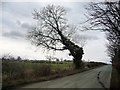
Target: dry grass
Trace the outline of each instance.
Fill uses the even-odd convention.
[[[21,84],[27,83],[30,82],[38,81],[49,80],[49,79],[61,76],[68,71],[70,71],[72,67],[72,63],[66,64],[68,63],[60,64],[56,64],[40,63],[37,62],[33,63],[28,61],[24,62],[18,61],[3,61],[2,64],[2,78],[3,84],[2,82],[3,89],[4,87],[15,86]]]

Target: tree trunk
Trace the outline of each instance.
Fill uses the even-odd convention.
[[[65,45],[65,47],[64,48],[69,50],[70,51],[70,55],[74,56],[73,57],[73,62],[75,66],[76,69],[83,68],[84,67],[81,60],[82,58],[83,53],[84,55],[83,48],[78,46],[79,45],[75,45],[75,43],[74,43],[68,39],[63,35],[61,31],[58,30],[60,29],[57,30],[59,35],[60,35],[63,45]]]
[[[82,48],[77,45],[76,45],[68,39],[64,37],[62,43],[66,46],[64,47],[70,51],[70,56],[71,54],[74,58],[73,59],[73,63],[75,64],[75,68],[78,69],[83,67],[81,59],[82,59],[82,55],[85,54],[83,52],[83,48]]]

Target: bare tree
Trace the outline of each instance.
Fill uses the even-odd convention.
[[[120,63],[120,0],[112,2],[105,2],[95,3],[91,3],[87,9],[89,13],[89,17],[87,18],[89,18],[87,22],[91,23],[90,24],[89,28],[85,28],[87,29],[92,30],[100,30],[106,32],[107,38],[108,42],[109,40],[108,51],[108,55],[112,58],[113,62],[114,63],[116,64],[117,63],[116,67],[119,67]],[[117,69],[120,71],[120,68]]]
[[[22,60],[22,59],[19,55],[16,60]]]
[[[15,60],[15,58],[11,55],[10,54],[10,53],[6,54],[3,54],[1,58],[3,60]]]
[[[61,51],[65,50],[69,50],[71,55],[74,57],[74,61],[75,65],[76,68],[80,68],[81,66],[81,60],[83,53],[83,49],[74,43],[70,40],[71,32],[75,31],[75,28],[70,26],[69,24],[68,26],[67,19],[65,17],[66,13],[67,13],[65,9],[63,8],[65,7],[51,5],[47,5],[49,6],[42,8],[40,11],[34,10],[33,16],[35,20],[36,19],[38,23],[38,25],[34,27],[32,31],[30,32],[28,36],[31,41],[37,46],[42,46],[40,47],[47,48],[49,50],[56,50],[54,51],[58,50]]]

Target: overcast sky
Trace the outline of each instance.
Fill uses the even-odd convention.
[[[46,59],[44,58],[48,55],[52,55],[59,58],[67,59],[71,59],[73,58],[68,55],[69,52],[68,51],[62,52],[48,52],[44,49],[35,47],[36,46],[31,45],[30,41],[26,40],[27,32],[31,30],[31,25],[32,27],[35,23],[35,20],[33,19],[32,14],[33,10],[36,9],[38,10],[43,7],[49,4],[59,5],[64,6],[67,10],[68,11],[67,16],[69,23],[77,25],[82,22],[86,20],[86,18],[84,15],[86,12],[85,8],[88,4],[90,2],[6,2],[8,1],[0,3],[0,6],[2,6],[2,10],[0,10],[0,12],[2,15],[2,17],[0,13],[0,20],[2,23],[0,22],[0,25],[2,25],[0,40],[0,56],[10,53],[10,55],[16,56],[14,57],[21,56],[22,58],[35,59]],[[106,53],[106,46],[107,40],[105,39],[105,35],[103,32],[97,31],[87,31],[82,33],[83,35],[87,35],[89,37],[94,37],[90,39],[89,39],[87,43],[84,48],[84,54],[83,59],[87,61],[89,60],[94,61],[96,61],[109,62],[110,60]],[[80,33],[82,32],[77,32]]]

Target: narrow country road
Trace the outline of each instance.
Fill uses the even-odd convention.
[[[23,88],[108,88],[110,87],[111,71],[112,70],[111,65],[107,65],[94,69],[80,73],[74,75],[68,76],[61,78],[60,78],[53,80],[41,82],[27,85],[22,87]]]

